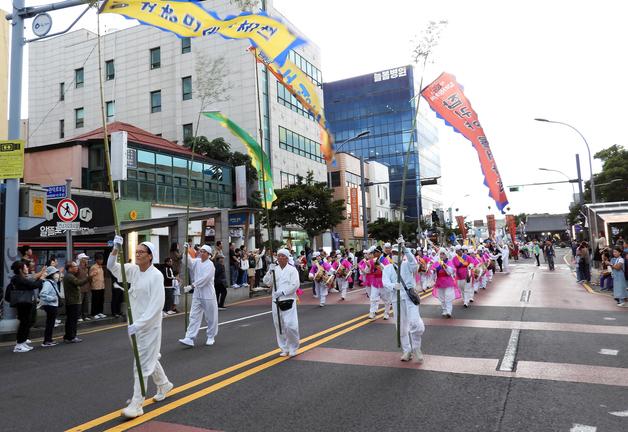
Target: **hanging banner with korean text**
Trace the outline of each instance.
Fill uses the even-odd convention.
[[[263,63],[275,77],[301,104],[309,113],[320,126],[321,136],[320,150],[326,162],[331,163],[333,159],[333,149],[331,136],[327,128],[322,103],[318,92],[320,91],[309,77],[295,64],[290,59],[286,59],[283,66],[271,61],[260,51],[253,49],[252,51],[258,62]]]
[[[276,198],[274,191],[272,175],[270,167],[270,163],[268,157],[263,151],[261,147],[250,134],[243,129],[220,112],[205,112],[202,114],[209,118],[217,121],[243,142],[251,159],[252,165],[258,172],[260,190],[262,193],[262,205],[269,209],[272,208],[272,204]]]
[[[490,214],[486,216],[487,219],[488,235],[490,239],[495,239],[496,229],[496,225],[495,216],[491,214]]]
[[[288,26],[277,19],[269,16],[263,10],[256,14],[244,12],[237,16],[233,15],[221,19],[216,12],[204,9],[199,0],[107,0],[100,9],[100,13],[113,13],[122,15],[130,19],[137,19],[140,23],[171,32],[181,37],[199,37],[217,34],[226,39],[247,39],[264,53],[266,57],[280,65],[284,64],[290,50],[306,42],[288,30]]]
[[[466,241],[467,235],[467,231],[464,220],[464,216],[456,216],[456,220],[458,225],[458,228],[461,234],[462,239]]]
[[[358,203],[358,188],[350,188],[350,194],[351,216],[351,224],[352,228],[356,228],[360,226],[359,204]]]
[[[469,101],[465,96],[462,88],[456,81],[454,76],[448,73],[442,73],[436,80],[423,89],[421,93],[431,107],[437,114],[441,118],[458,133],[470,140],[478,155],[482,171],[485,178],[484,184],[489,188],[489,196],[495,201],[498,208],[503,214],[508,202],[503,184],[487,139],[478,119],[477,113],[473,109]]]
[[[510,235],[513,244],[513,246],[516,240],[516,223],[515,216],[513,215],[506,215],[506,226]]]

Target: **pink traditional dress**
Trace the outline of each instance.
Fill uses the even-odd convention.
[[[350,262],[346,259],[336,260],[332,265],[333,268],[336,272],[336,279],[341,295],[341,299],[345,300],[349,282],[351,282],[351,270],[352,266]],[[341,266],[344,270],[345,276],[341,278],[338,274],[338,270]]]
[[[461,298],[461,293],[457,286],[455,279],[454,280],[455,269],[450,262],[437,260],[432,263],[431,269],[436,275],[436,281],[432,293],[434,297],[438,298],[441,304],[442,311],[442,315],[448,318],[451,318],[453,307],[453,301],[456,299]]]
[[[324,261],[321,263],[314,261],[309,273],[311,278],[314,282],[315,295],[314,296],[319,298],[319,302],[320,306],[325,306],[326,298],[328,294],[328,288],[326,284],[326,280],[329,276],[332,268],[328,262]],[[317,281],[315,279],[316,274],[322,269],[323,271],[323,276],[321,280]]]

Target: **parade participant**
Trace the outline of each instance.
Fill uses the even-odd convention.
[[[433,262],[431,269],[436,275],[436,281],[431,294],[440,301],[443,317],[448,318],[452,318],[453,301],[462,297],[455,280],[456,270],[453,266],[447,259],[447,252],[443,247],[439,252],[439,259]]]
[[[533,241],[532,251],[536,260],[537,264],[535,265],[540,266],[540,262],[539,257],[541,252],[540,247],[537,240],[535,238]]]
[[[341,300],[346,300],[347,289],[351,280],[351,272],[352,264],[345,258],[341,257],[333,263],[332,266],[335,272],[336,280],[341,296]]]
[[[388,258],[392,256],[392,247],[390,243],[389,242],[385,242],[383,248],[383,256],[384,258]]]
[[[382,279],[382,271],[384,266],[388,264],[388,260],[382,257],[382,250],[380,246],[372,247],[369,250],[371,257],[367,262],[367,284],[370,288],[369,295],[370,301],[369,318],[374,319],[379,305],[380,299],[384,304],[384,320],[387,320],[391,314],[389,312],[392,307],[392,301],[384,290],[382,290],[383,286]]]
[[[509,273],[509,267],[510,249],[507,243],[502,243],[500,249],[501,249],[502,263],[502,268],[504,273]]]
[[[470,263],[468,260],[468,256],[462,252],[468,247],[463,247],[459,245],[455,247],[455,256],[451,259],[451,263],[457,271],[455,277],[458,290],[463,294],[463,300],[465,309],[469,306],[469,300],[472,295],[472,287],[467,287],[470,281],[469,274],[469,268]]]
[[[278,264],[270,264],[269,269],[263,279],[264,284],[271,287],[273,290],[272,312],[273,320],[276,332],[277,343],[281,351],[280,356],[288,356],[292,357],[296,355],[299,345],[300,340],[296,298],[296,292],[299,287],[299,279],[298,272],[295,267],[288,265],[289,251],[286,249],[280,249],[277,254],[277,258]]]
[[[192,283],[184,287],[183,291],[187,293],[193,290],[192,302],[190,310],[189,322],[186,334],[184,338],[178,340],[182,344],[190,347],[194,347],[194,342],[198,333],[204,316],[207,323],[207,336],[206,345],[210,346],[215,343],[215,337],[218,332],[218,307],[214,285],[215,267],[210,258],[211,252],[211,247],[205,244],[199,249],[198,258],[188,257],[189,266],[192,277]]]
[[[309,273],[309,277],[314,283],[314,287],[316,294],[313,296],[319,298],[319,306],[324,307],[326,303],[326,298],[328,294],[328,288],[326,284],[326,280],[330,274],[331,266],[318,251],[313,254],[312,266]]]
[[[391,248],[391,257],[392,263],[385,266],[382,277],[384,288],[389,293],[395,307],[397,307],[397,290],[400,294],[399,317],[400,324],[399,328],[402,352],[401,361],[409,361],[412,357],[417,364],[423,362],[423,355],[421,351],[421,341],[425,328],[419,312],[419,305],[414,303],[408,295],[408,290],[415,290],[415,274],[418,270],[418,264],[410,250],[405,248],[404,237],[400,237],[397,244]],[[401,260],[398,254],[399,246],[404,255]],[[397,271],[399,265],[401,282],[398,282]]]
[[[366,250],[362,250],[362,257],[357,265],[357,270],[358,278],[360,285],[364,287],[366,291],[367,298],[370,292],[370,288],[368,285],[369,279],[368,281],[367,268],[368,259],[370,259],[370,253]]]
[[[153,400],[160,401],[166,398],[168,392],[173,388],[173,384],[169,381],[159,361],[161,356],[160,352],[162,331],[162,312],[165,296],[164,281],[162,273],[152,264],[156,246],[149,242],[144,242],[136,247],[135,264],[127,263],[125,267],[126,280],[131,284],[128,294],[130,305],[134,315],[134,322],[128,326],[128,333],[130,337],[136,334],[136,339],[144,382],[145,389],[148,380],[148,376],[152,376],[153,381],[158,388]],[[122,412],[123,417],[134,418],[143,415],[142,405],[144,401],[136,368],[134,364],[134,390],[130,403]],[[117,261],[118,250],[122,247],[123,237],[115,236],[113,243],[114,247],[108,259],[107,268],[118,280],[122,280],[121,271],[121,266]]]
[[[474,302],[474,294],[477,293],[480,287],[481,280],[483,273],[483,262],[474,249],[469,249],[469,262],[473,265],[472,276],[472,290],[471,295],[470,302]]]

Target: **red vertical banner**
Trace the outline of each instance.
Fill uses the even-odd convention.
[[[465,97],[462,87],[456,81],[454,76],[444,72],[433,82],[420,92],[434,111],[451,127],[470,141],[478,154],[481,168],[485,178],[485,183],[488,187],[490,197],[494,199],[498,208],[502,213],[508,202],[503,184],[486,136],[475,112],[471,106],[470,101]]]
[[[487,215],[487,224],[489,236],[490,239],[495,239],[496,229],[496,225],[495,216],[491,214],[492,215]]]
[[[464,220],[464,216],[456,216],[456,220],[458,225],[459,230],[464,241],[467,237],[467,231]]]
[[[506,215],[506,221],[507,227],[511,237],[512,243],[514,244],[516,240],[516,223],[515,216],[513,215]]]
[[[350,194],[351,216],[351,224],[352,228],[359,227],[360,223],[359,213],[358,194],[358,188],[350,188]]]

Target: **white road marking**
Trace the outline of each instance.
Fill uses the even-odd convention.
[[[628,417],[628,410],[624,411],[618,412],[609,412],[610,415],[621,417]]]
[[[618,355],[619,350],[607,349],[600,349],[600,350],[598,353],[603,355],[616,356]]]
[[[605,317],[602,319],[609,321],[615,321],[616,319],[617,318],[609,317]]]
[[[597,431],[597,427],[590,426],[586,425],[576,424],[574,423],[572,429],[571,427],[570,432],[595,432]]]
[[[512,372],[514,368],[514,365],[517,352],[519,335],[520,335],[520,329],[513,329],[511,333],[509,341],[503,358],[499,367],[499,371]]]
[[[273,311],[271,310],[264,312],[244,317],[228,321],[222,322],[218,324],[220,326],[232,323],[241,321],[260,316],[269,314]],[[205,327],[200,327],[200,331],[201,330],[207,329],[207,326],[203,326]]]

